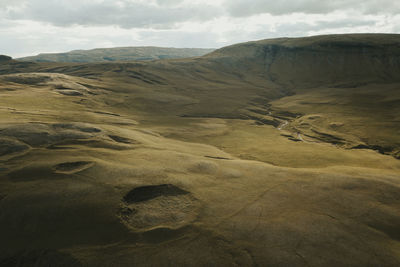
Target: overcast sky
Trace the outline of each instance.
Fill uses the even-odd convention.
[[[0,54],[6,54],[16,57],[38,54],[44,52],[62,52],[78,49],[125,46],[148,46],[217,48],[231,44],[245,41],[279,37],[295,37],[322,34],[368,32],[400,33],[400,0],[394,0],[191,0],[0,0]]]

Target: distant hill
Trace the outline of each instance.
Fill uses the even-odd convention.
[[[400,62],[400,47],[399,43],[400,35],[396,34],[348,34],[344,35],[325,35],[301,38],[286,38],[268,39],[237,44],[218,49],[205,57],[216,60],[227,66],[235,66],[265,75],[268,79],[290,87],[325,85],[332,83],[353,83],[362,80],[379,82],[399,80]]]
[[[137,60],[144,61],[148,60],[184,58],[202,56],[215,50],[213,49],[187,48],[174,48],[152,47],[120,47],[116,48],[101,48],[89,50],[76,50],[64,53],[45,53],[34,56],[19,58],[18,60],[24,61],[45,62],[96,62],[119,61],[130,61]]]
[[[3,61],[8,61],[12,60],[12,58],[8,56],[4,55],[0,55],[0,62]]]

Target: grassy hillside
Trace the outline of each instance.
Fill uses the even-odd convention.
[[[57,64],[33,64],[15,63],[3,71],[27,71],[58,72],[76,76],[107,79],[115,90],[121,90],[128,94],[122,104],[128,106],[128,112],[135,110],[158,116],[162,111],[166,115],[190,117],[204,117],[249,119],[261,124],[277,126],[284,124],[285,135],[295,140],[303,140],[307,139],[311,142],[325,142],[346,148],[369,148],[382,153],[399,157],[400,146],[398,117],[400,57],[399,35],[366,34],[321,36],[303,38],[284,38],[251,42],[226,47],[200,58],[141,63]]]
[[[31,56],[17,59],[23,61],[48,62],[100,62],[119,61],[148,60],[165,59],[184,58],[201,56],[213,51],[215,49],[187,48],[174,48],[152,47],[120,47],[116,48],[101,48],[89,50],[76,50],[64,53],[52,53],[40,54],[36,56]]]
[[[290,39],[276,39],[245,43],[223,48],[203,57],[145,62],[71,63],[46,63],[9,61],[0,65],[0,265],[77,266],[205,266],[396,266],[400,264],[400,163],[399,159],[400,139],[400,82],[395,74],[399,60],[399,35],[340,35]]]

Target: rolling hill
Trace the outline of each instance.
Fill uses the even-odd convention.
[[[100,48],[89,50],[76,50],[64,53],[46,53],[27,57],[19,58],[17,59],[23,61],[46,62],[98,62],[121,61],[129,61],[138,60],[143,61],[162,59],[184,58],[202,56],[213,51],[215,49],[187,48],[175,48],[153,47],[147,46],[149,47],[129,47],[107,48]]]
[[[400,69],[400,35],[372,34],[352,34],[264,40],[239,44],[219,49],[202,57],[149,61],[78,63],[6,61],[0,63],[0,264],[10,266],[148,266],[396,266],[400,264]]]

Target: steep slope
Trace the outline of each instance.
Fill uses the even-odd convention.
[[[332,35],[303,38],[284,38],[250,42],[231,46],[220,49],[207,56],[234,64],[242,63],[245,67],[257,71],[264,70],[270,79],[289,87],[312,86],[335,84],[345,85],[349,83],[351,87],[359,81],[370,82],[399,81],[400,59],[400,52],[399,35],[381,34],[353,34],[351,35]]]
[[[17,59],[23,61],[48,62],[96,62],[119,61],[148,60],[163,59],[184,58],[201,56],[213,51],[215,49],[187,48],[174,48],[152,47],[120,47],[116,48],[100,48],[89,50],[76,50],[64,53],[54,53],[40,54],[36,56],[32,56],[20,58]]]

